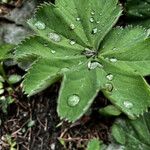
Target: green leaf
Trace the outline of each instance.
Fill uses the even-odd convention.
[[[111,83],[113,87],[113,89],[111,92],[107,91],[104,89],[103,91],[106,97],[118,108],[126,114],[132,119],[133,118],[134,119],[135,118],[144,112],[150,105],[150,89],[148,85],[144,79],[139,75],[126,70],[125,66],[122,66],[122,69],[119,68],[114,65],[113,63],[107,62],[107,60],[100,60],[103,61],[104,70],[108,73],[107,74],[106,78],[108,79],[109,83]]]
[[[127,18],[126,16],[127,23],[134,25],[141,25],[147,28],[150,28],[150,4],[149,0],[127,0],[126,5],[125,3],[125,7]]]
[[[139,0],[127,0],[126,5],[126,9],[129,16],[134,17],[132,16],[142,18],[146,18],[150,17],[150,8],[149,10],[150,6],[150,1],[148,0],[141,0],[143,1]]]
[[[88,0],[56,0],[55,5],[46,3],[40,6],[33,18],[28,21],[29,24],[36,33],[36,35],[27,39],[15,49],[15,57],[21,66],[28,71],[23,82],[24,92],[30,96],[35,94],[43,90],[58,80],[62,80],[61,88],[59,94],[57,111],[60,117],[73,122],[83,115],[88,109],[99,91],[102,90],[106,96],[117,108],[127,114],[130,118],[134,118],[142,113],[150,106],[150,92],[148,84],[145,81],[142,76],[149,75],[150,71],[149,64],[149,43],[148,34],[141,27],[134,28],[116,29],[112,29],[121,14],[121,10],[117,0],[112,0],[108,1],[104,0],[96,0],[92,1]],[[114,47],[120,50],[114,51]],[[125,102],[130,101],[130,104]]]
[[[116,108],[116,107],[112,105],[109,105],[105,107],[100,109],[99,112],[101,114],[107,116],[119,116],[121,113],[121,111]]]
[[[81,117],[87,110],[93,101],[99,90],[97,86],[97,83],[95,79],[96,78],[96,74],[95,71],[91,71],[83,67],[81,68],[76,69],[78,70],[74,70],[71,72],[66,72],[64,75],[63,80],[59,94],[58,103],[58,113],[61,117],[66,118],[70,121],[74,122],[73,121]]]
[[[54,32],[60,35],[64,40],[67,39],[74,40],[79,44],[85,47],[91,47],[98,48],[100,42],[103,38],[109,31],[111,28],[116,22],[121,14],[121,10],[119,6],[116,5],[118,1],[116,0],[107,1],[103,0],[99,1],[95,0],[94,1],[86,0],[88,1],[80,0],[70,0],[72,1],[67,0],[63,1],[61,0],[57,0],[56,2],[56,6],[55,6],[51,4],[45,4],[41,7],[39,9],[36,14],[35,18],[33,18],[28,22],[31,27],[41,36],[45,39],[49,40],[48,36],[50,32],[51,33],[55,33]],[[45,24],[45,29],[43,30],[38,30],[36,25],[38,21]],[[80,18],[80,21],[77,21],[77,18]],[[93,35],[90,33],[94,32]],[[47,15],[42,15],[45,14]]]
[[[126,70],[130,68],[134,70],[133,71],[139,72],[141,75],[145,76],[150,74],[150,51],[149,53],[150,45],[150,39],[147,39],[147,35],[148,36],[146,31],[140,27],[136,27],[134,28],[130,27],[126,27],[125,29],[118,28],[111,31],[106,37],[102,45],[102,50],[100,54],[101,57],[107,58],[110,62],[114,60],[115,61],[116,60],[117,62],[115,63],[114,61],[114,65],[121,68],[124,67],[124,70]]]
[[[0,61],[4,60],[5,59],[9,58],[8,52],[15,46],[8,44],[2,44],[4,45],[0,45]]]
[[[24,91],[29,95],[27,96],[31,96],[45,89],[53,83],[60,79],[62,77],[62,73],[63,73],[72,69],[72,67],[77,65],[85,61],[84,57],[80,56],[81,57],[71,57],[56,59],[58,58],[52,58],[51,60],[44,58],[46,59],[40,59],[36,61],[28,71],[28,72],[25,77],[25,79],[23,83],[24,87]]]
[[[101,41],[102,41],[104,37],[109,31],[116,22],[121,14],[121,10],[119,6],[117,5],[118,1],[116,0],[107,1],[105,0],[92,0],[94,1],[88,0],[72,0],[71,2],[68,0],[63,0],[65,1],[60,0],[56,0],[56,4],[58,4],[58,8],[60,6],[61,11],[67,14],[69,14],[73,16],[72,19],[73,19],[71,23],[72,23],[76,26],[74,27],[78,26],[84,31],[80,32],[81,34],[86,36],[89,42],[89,43],[87,46],[93,47],[97,49],[98,48]],[[77,22],[77,18],[81,18],[80,19],[79,23]],[[93,31],[93,36],[91,36],[91,34]],[[63,17],[66,18],[66,17],[67,16]],[[68,6],[67,8],[65,7]],[[70,25],[69,23],[68,26]]]
[[[117,143],[121,144],[124,148],[124,150],[131,150],[129,149],[135,150],[139,149],[140,150],[149,150],[150,148],[150,117],[150,113],[146,113],[138,119],[133,121],[132,121],[128,119],[118,119],[114,125],[113,124],[112,131],[112,135],[116,141]]]
[[[87,148],[87,150],[100,150],[101,149],[100,146],[100,141],[97,139],[93,139],[89,141]]]
[[[9,76],[8,80],[10,84],[15,84],[19,82],[20,80],[21,82],[22,77],[21,76],[16,74],[13,74]]]

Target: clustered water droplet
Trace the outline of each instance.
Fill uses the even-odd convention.
[[[114,77],[112,74],[109,74],[105,77],[110,81],[112,81]]]
[[[75,94],[70,96],[69,95],[68,101],[68,105],[72,107],[76,106],[79,102],[80,100],[79,96]]]
[[[102,68],[103,68],[103,65],[96,61],[89,61],[88,64],[88,68],[91,70],[97,68],[97,67]]]
[[[40,30],[44,30],[46,27],[45,23],[41,22],[42,21],[38,21],[34,24],[36,28]]]
[[[133,107],[133,104],[129,101],[124,101],[123,103],[125,107],[129,109]]]
[[[48,38],[55,42],[60,42],[61,40],[61,38],[58,34],[54,33],[49,33],[48,36]]]

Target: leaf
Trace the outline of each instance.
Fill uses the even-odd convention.
[[[150,4],[149,0],[127,0],[126,4],[125,5],[126,12],[127,18],[126,16],[127,23],[131,24],[135,26],[136,25],[141,25],[145,27],[146,28],[150,28]]]
[[[145,76],[150,74],[150,51],[149,53],[150,45],[150,39],[147,39],[147,32],[143,29],[140,27],[130,28],[132,27],[125,27],[127,28],[123,29],[118,28],[113,30],[109,33],[105,39],[105,40],[102,45],[103,48],[100,54],[100,56],[105,58],[109,58],[110,61],[114,61],[112,60],[116,59],[117,63],[114,63],[115,66],[123,68],[121,67],[123,66],[125,71],[128,68],[134,69],[132,70],[138,72],[142,75]]]
[[[4,60],[5,59],[9,58],[8,52],[15,46],[8,44],[2,44],[4,45],[0,45],[0,61]]]
[[[66,59],[64,58],[58,59],[54,59],[54,58],[50,60],[45,58],[46,59],[40,59],[29,69],[27,75],[26,73],[25,79],[23,83],[24,87],[24,91],[29,95],[27,96],[31,96],[45,89],[53,83],[60,79],[62,77],[62,73],[69,70],[69,69],[73,69],[71,67],[77,63],[82,63],[82,60],[84,63],[84,59],[81,55],[78,59],[78,57],[71,57]]]
[[[91,71],[83,67],[81,68],[79,68],[70,72],[66,72],[64,75],[63,80],[59,94],[58,103],[58,114],[63,118],[67,118],[68,120],[73,122],[75,120],[80,118],[87,110],[93,101],[97,94],[99,90],[97,86],[97,83],[95,79],[96,78],[96,74],[95,71]]]
[[[65,1],[59,0],[57,0],[56,3],[57,5],[58,3],[58,7],[61,6],[60,8],[64,13],[64,7],[65,9],[67,14],[68,14],[72,15],[74,19],[72,23],[76,26],[74,27],[78,26],[83,30],[83,34],[81,31],[81,35],[85,35],[87,38],[89,42],[89,46],[97,49],[98,48],[100,43],[103,39],[104,37],[109,31],[116,22],[121,14],[122,11],[121,10],[119,6],[117,5],[118,1],[116,0],[107,1],[105,0],[96,0],[90,1],[92,0],[72,0],[71,2],[68,0],[63,0]],[[79,19],[80,17],[80,24],[76,21],[78,17]],[[91,36],[91,34],[93,31],[95,35]],[[70,6],[68,7],[66,9],[66,6]],[[99,32],[98,34],[96,33]]]
[[[101,149],[100,146],[100,141],[97,139],[93,139],[89,141],[87,148],[87,150],[100,150]]]
[[[107,91],[104,89],[103,91],[106,97],[118,108],[122,111],[129,116],[129,118],[133,119],[135,118],[144,112],[150,105],[150,89],[147,83],[146,82],[140,75],[132,73],[125,68],[125,66],[122,66],[122,69],[119,68],[115,66],[111,63],[106,61],[107,60],[100,60],[103,61],[104,70],[106,71],[108,75],[105,77],[107,77],[110,84],[112,84],[113,88],[113,89],[111,92]],[[109,80],[112,79],[111,81]]]
[[[56,6],[55,6],[51,4],[46,4],[41,7],[37,12],[35,18],[30,19],[29,22],[30,26],[43,37],[48,40],[48,34],[54,32],[62,36],[63,39],[67,39],[74,40],[79,44],[85,47],[89,47],[98,48],[100,42],[103,38],[109,31],[111,28],[116,22],[121,14],[121,10],[119,6],[116,5],[118,1],[117,0],[105,1],[106,0],[99,1],[95,0],[91,2],[90,0],[85,1],[83,0],[73,0],[71,1],[67,0],[63,1],[61,0],[57,0],[56,2]],[[45,30],[37,30],[36,26],[34,25],[38,22],[37,21],[43,22],[45,25]],[[94,28],[96,33],[95,33],[91,36]],[[80,21],[77,21],[77,18],[80,18]],[[90,14],[94,12],[94,15]],[[90,22],[91,18],[93,20]],[[47,14],[45,15],[42,14]]]
[[[121,113],[121,111],[117,109],[114,105],[109,105],[105,107],[100,109],[99,112],[101,114],[105,116],[119,116]]]
[[[124,150],[131,150],[129,149],[135,150],[139,149],[140,150],[149,150],[150,148],[150,113],[146,113],[138,119],[133,121],[128,119],[118,119],[115,123],[112,128],[112,135],[117,143],[121,144],[124,148]]]
[[[92,1],[88,0],[56,0],[55,5],[47,3],[45,3],[38,8],[36,13],[33,18],[28,21],[29,25],[36,33],[36,35],[27,39],[15,49],[15,57],[18,61],[20,65],[28,71],[23,82],[24,92],[30,96],[35,94],[43,90],[58,80],[62,80],[61,88],[59,94],[57,111],[60,117],[73,122],[80,118],[88,109],[99,91],[102,90],[106,96],[117,108],[127,114],[130,118],[134,118],[144,112],[150,105],[150,93],[148,84],[145,81],[142,76],[149,74],[149,41],[147,33],[141,27],[134,28],[116,29],[112,29],[121,14],[121,8],[118,4],[118,0],[112,0],[108,1],[104,0],[96,0]],[[124,103],[129,101],[132,103],[133,107],[132,109],[125,107]],[[111,51],[115,46],[120,49],[117,51]],[[132,104],[127,103],[129,108]]]
[[[127,11],[129,16],[132,16],[142,18],[146,18],[150,17],[150,11],[149,7],[150,9],[150,4],[149,0],[141,0],[143,1],[139,0],[127,0],[126,7]]]

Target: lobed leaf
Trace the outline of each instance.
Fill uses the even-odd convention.
[[[104,0],[96,0],[92,1],[88,0],[56,0],[56,5],[45,3],[39,7],[34,17],[28,21],[31,28],[38,34],[28,39],[16,48],[15,55],[16,58],[28,71],[23,83],[25,92],[30,96],[39,92],[49,86],[57,80],[62,79],[62,84],[59,94],[57,111],[60,117],[73,122],[83,115],[87,111],[97,94],[101,88],[104,93],[117,108],[127,114],[130,118],[134,118],[144,112],[150,105],[150,91],[149,86],[141,76],[150,75],[150,69],[149,65],[150,59],[148,33],[140,27],[133,28],[129,27],[122,29],[118,28],[112,29],[121,14],[121,8],[118,4],[118,0],[112,0],[108,1]]]
[[[74,122],[75,120],[80,118],[87,110],[93,101],[97,94],[99,90],[97,86],[97,83],[95,79],[96,77],[96,73],[95,71],[91,71],[87,69],[83,66],[83,67],[77,69],[70,72],[66,72],[64,75],[63,80],[59,94],[58,103],[58,108],[57,110],[59,115],[63,118],[67,118],[67,120]]]
[[[0,45],[0,61],[1,61],[5,59],[9,58],[9,54],[8,53],[13,47],[14,49],[14,46],[9,44],[2,44],[4,45]]]
[[[150,40],[147,36],[147,32],[143,29],[140,27],[130,28],[132,27],[128,27],[124,29],[119,28],[115,29],[114,29],[107,35],[102,45],[102,51],[100,52],[100,56],[109,59],[109,61],[116,59],[117,62],[113,64],[115,65],[115,66],[123,68],[123,70],[127,70],[127,68],[130,68],[139,73],[143,76],[149,75],[150,73],[150,48]]]
[[[108,82],[112,85],[112,89],[111,93],[110,91],[103,90],[104,93],[109,100],[118,108],[122,111],[130,117],[128,118],[134,119],[145,111],[147,110],[150,105],[150,90],[149,86],[146,82],[140,75],[133,73],[125,68],[124,66],[121,67],[122,69],[113,65],[112,63],[108,62],[105,60],[100,60],[103,61],[104,69],[107,74]],[[109,80],[112,79],[111,81]]]
[[[150,138],[149,140],[150,132],[150,113],[146,113],[138,119],[133,121],[128,119],[122,120],[124,119],[118,119],[114,125],[113,124],[112,130],[112,134],[117,143],[121,144],[124,148],[124,150],[131,150],[129,149],[135,150],[139,149],[140,150],[149,150],[150,148]]]

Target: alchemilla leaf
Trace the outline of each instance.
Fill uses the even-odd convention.
[[[124,150],[131,150],[129,149],[136,150],[149,150],[150,148],[150,137],[149,139],[150,133],[150,113],[145,113],[145,114],[136,120],[122,119],[118,119],[115,123],[112,128],[112,135],[117,143],[121,145],[122,146]]]
[[[149,86],[144,79],[143,76],[150,74],[150,69],[149,65],[150,59],[149,46],[150,41],[145,30],[140,27],[132,28],[133,27],[119,28],[113,28],[121,14],[122,10],[117,0],[92,0],[56,0],[55,4],[45,3],[38,8],[34,17],[28,21],[30,26],[36,33],[36,35],[25,40],[16,48],[15,57],[23,68],[26,68],[28,71],[23,82],[24,92],[30,96],[35,94],[43,90],[58,80],[62,80],[61,88],[59,94],[57,111],[60,117],[73,122],[80,118],[88,109],[92,103],[99,90],[102,90],[106,96],[118,109],[126,114],[131,118],[134,118],[144,112],[150,105],[150,91]]]

